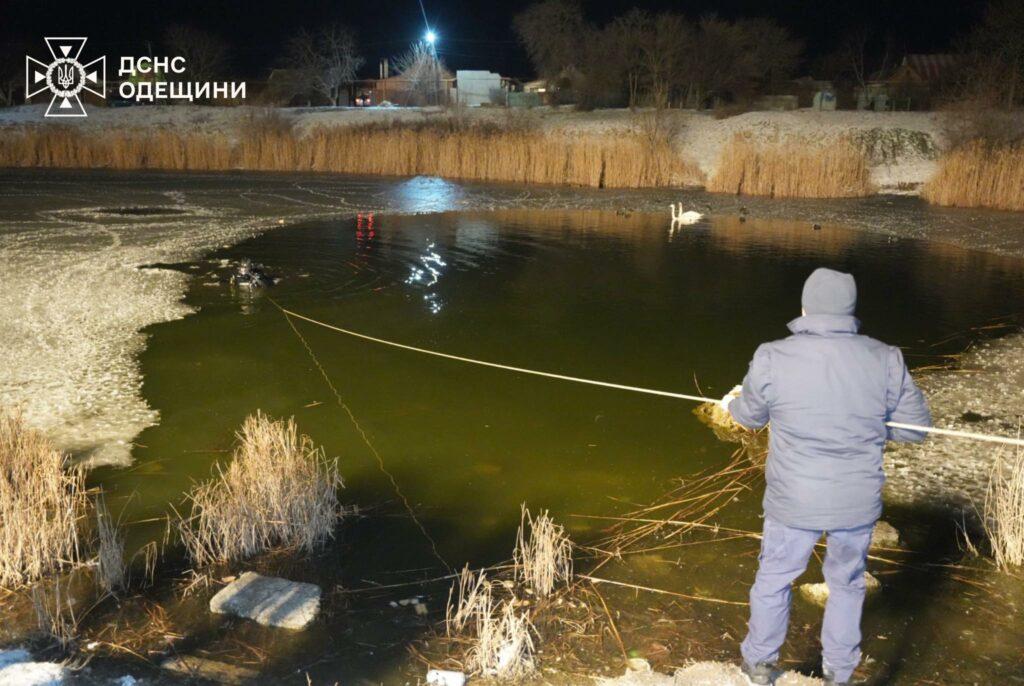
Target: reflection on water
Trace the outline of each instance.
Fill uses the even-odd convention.
[[[443,309],[443,304],[437,292],[433,290],[440,280],[443,268],[447,266],[439,253],[435,249],[435,243],[431,241],[427,244],[423,253],[419,255],[419,265],[413,265],[405,284],[414,285],[424,290],[423,299],[432,314],[437,314]]]
[[[1013,311],[1024,295],[1017,262],[958,250],[852,232],[828,225],[816,232],[809,224],[721,218],[683,229],[669,242],[667,215],[537,210],[406,216],[380,215],[287,227],[215,255],[212,259],[250,257],[282,277],[272,294],[285,307],[322,321],[393,340],[512,365],[636,385],[719,395],[740,379],[757,344],[786,334],[785,323],[798,314],[801,283],[812,269],[823,264],[857,274],[866,332],[904,347],[911,364],[930,364],[947,336]],[[490,564],[508,558],[522,502],[552,511],[582,544],[600,536],[597,525],[572,514],[620,515],[628,503],[646,503],[667,491],[672,480],[724,462],[732,452],[692,417],[688,404],[472,367],[368,344],[298,322],[302,335],[369,435],[450,566]],[[429,544],[395,505],[395,493],[277,310],[266,306],[243,318],[231,291],[194,285],[188,298],[199,314],[155,328],[143,359],[146,397],[161,414],[161,424],[139,437],[138,470],[97,474],[111,493],[139,494],[127,504],[134,519],[157,516],[198,478],[205,478],[244,417],[258,408],[277,416],[295,416],[299,426],[341,462],[347,502],[377,509],[363,521],[343,526],[344,538],[315,564],[287,571],[330,588],[384,580],[396,570],[438,571]],[[686,553],[686,565],[662,558],[641,574],[659,573],[656,585],[736,600],[744,598],[755,549],[742,549],[732,559],[710,548]],[[342,630],[394,637],[396,619],[372,607],[359,607],[359,614],[334,616],[282,665],[315,661],[326,651],[372,675],[380,670],[380,655],[353,656]],[[751,492],[723,511],[722,524],[757,530],[760,494]],[[910,633],[899,611],[875,606],[867,618],[886,639]],[[455,192],[445,182],[414,179],[403,184],[407,202],[424,208],[433,193]],[[714,636],[730,631],[746,619],[726,609],[712,616]],[[875,656],[890,648],[871,637],[867,649]],[[155,480],[145,465],[164,467]]]

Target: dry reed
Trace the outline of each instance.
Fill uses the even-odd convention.
[[[675,187],[699,185],[704,181],[698,168],[681,157],[667,142],[653,140],[641,131],[573,136],[549,133],[521,126],[467,123],[455,118],[316,128],[304,134],[294,131],[285,121],[256,119],[248,122],[236,139],[223,135],[133,130],[87,135],[63,126],[34,127],[0,134],[0,167],[43,167],[188,170],[226,170],[305,171],[405,176],[423,175],[483,181],[559,184],[615,188]]]
[[[333,536],[336,523],[341,515],[336,490],[343,485],[335,460],[328,460],[307,435],[300,436],[294,420],[275,421],[259,412],[247,417],[239,433],[232,461],[226,468],[218,467],[215,479],[192,488],[188,495],[191,505],[191,516],[178,520],[178,528],[192,561],[201,567],[213,563],[247,558],[276,547],[295,548],[310,552]]]
[[[1018,449],[1008,458],[1002,453],[998,456],[991,472],[984,507],[984,526],[997,566],[1002,569],[1024,565],[1024,452]]]
[[[767,429],[757,432],[745,431],[745,436],[729,463],[717,470],[700,474],[689,480],[682,481],[679,486],[651,505],[625,514],[618,525],[612,527],[609,537],[595,549],[611,556],[642,550],[648,540],[656,539],[658,547],[664,545],[664,539],[690,533],[696,530],[709,530],[717,534],[717,526],[706,524],[736,498],[743,493],[751,490],[754,483],[763,477],[767,448]]]
[[[1024,211],[1024,145],[991,146],[981,142],[973,142],[953,150],[940,159],[938,172],[922,189],[922,196],[931,203],[947,206],[972,207],[984,207],[1007,210]]]
[[[520,604],[512,591],[513,585],[489,580],[484,571],[475,574],[466,567],[460,575],[458,585],[452,589],[452,596],[458,591],[458,599],[453,603],[450,595],[446,616],[446,630],[449,638],[458,637],[469,643],[465,655],[465,670],[470,673],[506,680],[516,680],[533,672],[535,651],[534,636],[536,632],[528,609],[517,610]]]
[[[32,598],[39,629],[44,635],[53,640],[63,649],[70,647],[74,642],[78,632],[78,621],[75,615],[69,592],[69,586],[62,587],[60,580],[56,580],[53,585],[52,592],[48,592],[41,585],[32,588]]]
[[[80,469],[69,469],[66,456],[38,431],[28,426],[19,412],[0,411],[0,586],[14,586],[34,581],[65,566],[80,562],[79,521],[86,507],[84,475]]]
[[[521,519],[514,551],[514,564],[516,580],[522,583],[540,598],[549,597],[559,582],[568,583],[572,578],[573,565],[572,552],[572,544],[561,525],[555,524],[546,511],[541,511],[536,518],[532,518],[524,503],[521,507]],[[529,536],[525,533],[529,527]]]
[[[98,545],[96,580],[98,585],[105,591],[109,593],[115,593],[127,587],[127,568],[124,557],[124,540],[106,505],[105,499],[101,493],[95,500],[95,509],[97,525]]]
[[[535,670],[534,660],[535,648],[533,637],[535,631],[528,612],[518,612],[513,601],[509,600],[499,604],[492,612],[481,612],[476,615],[476,640],[469,650],[467,666],[471,673],[477,673],[503,680],[518,680],[530,674]]]
[[[446,632],[449,637],[463,633],[468,627],[482,607],[492,607],[492,588],[485,572],[472,573],[467,565],[458,576],[458,584],[451,587],[446,612],[446,618],[445,622]]]
[[[871,194],[873,190],[870,182],[868,161],[863,151],[848,139],[841,139],[826,145],[802,140],[791,140],[783,142],[758,143],[738,134],[723,150],[715,172],[707,184],[707,190],[714,192],[787,198],[803,197],[809,198],[859,197]]]

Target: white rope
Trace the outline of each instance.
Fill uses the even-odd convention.
[[[289,310],[274,302],[279,309],[287,315],[336,332],[378,344],[466,363],[525,374],[565,381],[657,396],[700,402],[718,403],[719,399],[627,385],[577,377],[517,367],[445,353],[382,339],[346,329],[313,319]],[[887,427],[932,434],[1024,447],[1024,439],[983,434],[979,433],[893,422],[886,422]]]

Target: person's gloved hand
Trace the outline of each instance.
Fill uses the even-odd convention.
[[[733,400],[735,400],[742,393],[742,386],[736,384],[730,392],[723,396],[719,403],[720,407],[726,412],[729,413],[729,406]]]

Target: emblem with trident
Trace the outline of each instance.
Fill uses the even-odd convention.
[[[74,82],[74,70],[71,64],[58,64],[56,68],[57,81],[62,88],[66,90],[69,89]]]
[[[45,40],[52,59],[49,63],[26,56],[25,93],[26,101],[49,90],[52,99],[45,113],[45,117],[85,117],[86,113],[81,97],[83,90],[99,98],[106,98],[106,58],[102,56],[84,64],[78,59],[87,40],[83,37],[47,37]]]

